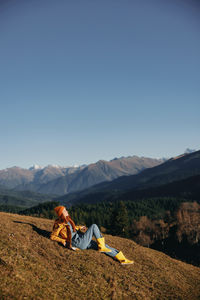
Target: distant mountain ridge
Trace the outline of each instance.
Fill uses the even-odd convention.
[[[19,191],[28,190],[39,193],[62,195],[71,192],[82,190],[96,184],[106,181],[110,181],[121,176],[126,176],[138,173],[147,168],[153,167],[163,163],[164,159],[157,159],[133,156],[117,158],[110,161],[100,160],[98,162],[77,167],[63,167],[50,165],[44,168],[37,165],[28,169],[24,169],[17,167],[9,168],[4,170],[0,170],[0,185],[12,189]]]
[[[121,192],[122,193],[130,191],[137,191],[160,186],[174,182],[183,180],[193,176],[200,175],[200,151],[198,151],[187,154],[186,153],[170,159],[162,164],[155,166],[155,167],[146,169],[139,173],[135,175],[126,176],[122,176],[110,182],[105,182],[92,186],[92,187],[79,192],[73,193],[59,197],[57,200],[62,202],[66,204],[71,204],[80,202],[95,201],[95,198],[99,200],[96,201],[102,201],[102,199],[107,200],[114,197],[118,198]]]
[[[4,170],[0,170],[0,185],[5,187],[7,188],[21,190],[29,190],[29,185],[29,184],[33,186],[33,189],[30,189],[35,191],[34,186],[47,183],[47,182],[52,180],[61,176],[64,176],[68,174],[72,174],[74,172],[83,168],[84,168],[84,166],[76,167],[57,167],[50,165],[48,166],[43,168],[37,167],[32,167],[28,169],[17,167],[8,168]]]
[[[128,176],[133,174],[137,174],[143,170],[147,168],[153,167],[162,163],[164,161],[155,159],[147,158],[140,158],[136,156],[132,156],[134,157],[122,158],[116,160],[108,161],[101,160],[96,163],[89,165],[83,169],[75,173],[58,178],[42,186],[37,192],[46,193],[65,194],[77,191],[83,190],[96,184],[107,181],[111,181],[121,176]]]
[[[140,189],[156,186],[169,183],[177,180],[181,180],[191,176],[200,175],[200,151],[196,151],[188,154],[183,154],[172,158],[168,160],[162,164],[158,165],[153,168],[149,168],[145,170],[139,174],[126,177],[125,176],[118,178],[110,183],[104,183],[101,185],[101,189],[105,189],[110,188],[124,190],[131,188]]]

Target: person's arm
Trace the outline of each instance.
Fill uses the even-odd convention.
[[[76,230],[79,231],[77,230],[84,231],[86,230],[86,226],[80,225],[76,225]]]
[[[62,246],[66,246],[66,239],[59,237],[59,234],[62,228],[62,226],[59,226],[57,223],[54,227],[52,232],[50,236],[50,239],[61,243],[64,245]]]

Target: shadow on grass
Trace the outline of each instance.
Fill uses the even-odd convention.
[[[51,232],[50,232],[46,230],[41,229],[36,226],[33,224],[25,222],[17,221],[12,221],[15,223],[27,224],[31,226],[33,230],[39,234],[40,235],[44,237],[49,239],[50,237]]]

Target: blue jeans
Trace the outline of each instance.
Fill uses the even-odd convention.
[[[98,250],[98,246],[96,241],[92,240],[93,235],[96,239],[103,237],[97,225],[96,224],[92,224],[85,233],[80,233],[76,232],[72,239],[72,246],[76,247],[83,250],[86,249],[93,249]],[[111,252],[104,253],[112,257],[116,256],[119,252],[119,251],[114,248],[111,247],[106,244],[105,246],[111,250]]]

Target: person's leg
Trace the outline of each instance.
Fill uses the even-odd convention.
[[[113,248],[106,244],[105,246],[107,246],[105,247],[111,250],[111,252],[106,252],[104,253],[112,257],[115,257],[119,252],[117,249]],[[88,245],[87,249],[91,249],[98,250],[98,245],[96,241],[92,240],[91,241]]]
[[[135,263],[133,262],[135,261],[128,260],[124,255],[122,252],[123,251],[118,251],[117,249],[113,248],[106,244],[105,247],[111,250],[111,252],[105,252],[105,254],[113,258],[114,258],[119,261],[122,265],[127,265]],[[93,240],[91,240],[90,244],[89,244],[87,249],[93,249],[98,250],[98,246],[96,242]]]
[[[97,225],[95,224],[93,224],[89,229],[91,228],[92,233],[93,231],[93,236],[96,238],[98,247],[98,251],[105,253],[109,252],[113,251],[112,250],[106,247],[105,244],[105,240],[100,231]],[[90,240],[91,242],[91,239]]]
[[[86,232],[86,235],[89,229],[90,234],[89,232],[90,235],[92,231],[93,236],[97,239],[101,238],[102,236],[101,231],[100,233],[99,227],[95,224],[93,224],[90,226]]]
[[[112,257],[114,257],[120,252],[118,250],[114,248],[109,246],[110,245],[105,244],[106,248],[107,248],[111,250],[111,252],[108,252],[104,253]]]
[[[97,225],[96,224],[92,224],[84,234],[80,235],[78,241],[73,245],[81,249],[87,249],[87,248],[91,241],[93,236],[97,239],[102,238],[102,235]]]
[[[98,250],[100,249],[100,251],[107,254],[112,257],[114,257],[120,252],[117,250],[107,245],[105,245],[104,239],[97,225],[96,224],[92,224],[84,234],[78,237],[80,238],[75,242],[74,240],[73,246],[77,247],[83,250],[86,249],[92,248]],[[93,241],[92,239],[93,235],[97,240],[97,242]]]

